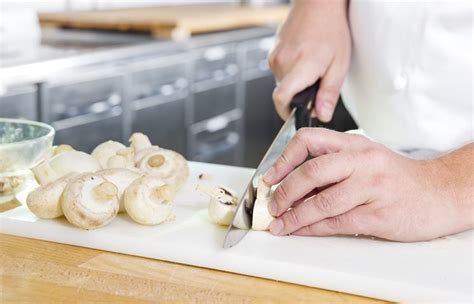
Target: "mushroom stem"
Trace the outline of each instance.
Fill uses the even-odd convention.
[[[151,157],[150,157],[148,161],[148,165],[153,168],[157,168],[161,166],[165,163],[165,157],[162,155],[155,155]]]
[[[162,185],[162,186],[155,188],[154,195],[156,195],[156,197],[164,199],[166,201],[172,201],[175,197],[176,193],[174,188],[170,185]]]
[[[143,149],[151,147],[152,145],[149,139],[145,134],[141,133],[133,133],[130,138],[129,141],[131,142],[131,146],[132,146],[135,152]]]
[[[94,188],[94,193],[97,199],[101,201],[108,201],[118,194],[118,190],[117,188],[114,184],[110,182],[103,182]]]
[[[54,155],[57,155],[62,153],[65,152],[74,150],[72,146],[65,144],[60,144],[62,145],[58,145],[54,150]]]
[[[36,181],[42,186],[46,185],[54,181],[59,177],[48,161],[42,161],[41,163],[31,169],[34,174]]]

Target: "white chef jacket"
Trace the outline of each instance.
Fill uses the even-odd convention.
[[[349,18],[353,42],[351,66],[342,89],[342,95],[345,105],[358,124],[369,137],[394,149],[402,150],[425,149],[439,151],[449,151],[472,141],[474,125],[473,102],[473,2],[469,0],[463,1],[398,1],[350,0]]]

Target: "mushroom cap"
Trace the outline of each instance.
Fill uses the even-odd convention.
[[[268,209],[268,204],[271,198],[271,187],[264,182],[261,175],[258,179],[257,192],[257,196],[255,201],[253,210],[252,229],[255,230],[268,230],[270,223],[275,219],[270,213]]]
[[[69,173],[74,172],[78,173],[93,172],[97,171],[101,169],[99,162],[92,156],[86,153],[79,151],[71,150],[73,151],[67,151],[56,155],[49,160],[49,164],[59,177],[63,176]]]
[[[108,168],[108,162],[109,158],[115,155],[116,155],[117,151],[121,150],[126,148],[126,146],[119,142],[118,142],[110,140],[100,144],[92,151],[91,156],[95,158],[100,164],[100,165],[103,169]]]
[[[38,188],[28,194],[26,202],[28,207],[30,211],[40,218],[45,219],[51,219],[59,217],[63,215],[62,207],[60,201],[63,191],[68,183],[75,177],[75,173],[71,173],[58,179],[44,186]]]
[[[136,132],[131,135],[129,139],[130,145],[136,153],[137,152],[147,148],[152,146],[152,145],[147,135],[144,134],[139,132]]]
[[[85,229],[95,229],[106,225],[111,222],[118,212],[119,208],[119,201],[117,195],[118,191],[117,187],[98,174],[89,173],[79,175],[67,185],[61,198],[62,207],[64,214],[70,223],[78,227]]]
[[[119,199],[119,204],[120,204],[118,213],[125,212],[125,209],[123,199],[123,194],[126,188],[138,178],[142,176],[140,173],[128,169],[122,168],[114,168],[110,169],[107,169],[96,172],[99,176],[100,175],[108,181],[112,183],[117,187],[118,191],[117,195]]]
[[[138,164],[138,168],[142,171],[159,178],[164,182],[173,186],[178,190],[184,185],[189,175],[189,168],[186,159],[180,154],[171,150],[161,148],[152,150],[141,159]]]
[[[123,197],[125,209],[131,218],[138,223],[146,225],[156,225],[161,223],[168,219],[172,214],[172,206],[171,202],[174,191],[170,186],[166,184],[159,178],[152,176],[144,176],[135,180],[125,191]]]
[[[210,199],[208,207],[208,212],[210,220],[215,223],[221,225],[229,225],[232,221],[237,206],[238,200],[237,196],[235,192],[227,188],[221,186],[215,188],[211,188],[204,185],[198,185],[197,190],[201,191],[209,195]]]

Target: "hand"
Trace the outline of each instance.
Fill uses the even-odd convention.
[[[351,43],[350,32],[347,19],[347,4],[345,0],[311,1],[295,0],[290,15],[279,33],[277,42],[269,57],[269,64],[276,78],[278,84],[273,93],[274,102],[278,113],[285,120],[289,114],[289,104],[293,96],[321,78],[320,89],[316,97],[315,115],[323,122],[327,122],[331,120],[339,95],[342,84],[350,63]]]
[[[473,174],[473,158],[474,144],[469,145],[458,152],[436,160],[411,160],[361,136],[314,128],[306,128],[298,131],[274,165],[265,175],[265,181],[273,185],[281,182],[274,193],[269,208],[271,214],[279,217],[269,226],[272,233],[278,235],[290,234],[323,236],[339,234],[350,235],[354,234],[369,235],[397,241],[415,241],[426,240],[462,231],[474,227],[472,194]],[[305,162],[309,154],[315,158]]]

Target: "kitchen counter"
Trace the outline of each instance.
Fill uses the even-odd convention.
[[[295,303],[381,303],[381,301],[347,294],[229,273],[202,268],[78,247],[0,234],[1,280],[1,302],[10,302],[29,301],[34,298],[36,302],[87,301],[130,302],[136,303],[157,302],[166,302],[245,303],[268,302]]]

